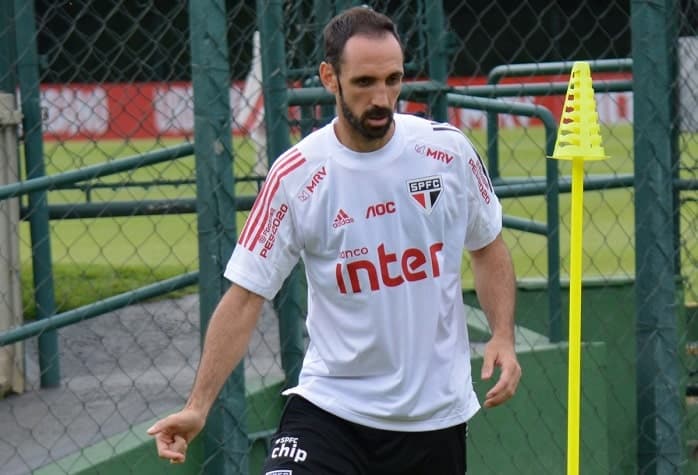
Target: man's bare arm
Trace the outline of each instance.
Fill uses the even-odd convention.
[[[209,323],[204,342],[202,355],[191,394],[185,406],[207,414],[226,380],[232,371],[236,367],[246,354],[251,335],[257,323],[264,301],[262,297],[234,284],[223,296],[217,306]]]
[[[246,353],[251,335],[257,323],[264,301],[262,297],[234,284],[223,296],[215,310],[207,328],[202,355],[190,397],[182,410],[157,422],[148,430],[148,434],[155,436],[159,456],[177,463],[183,462],[189,442],[199,433],[214,402],[224,383],[232,371],[243,358]]]
[[[475,286],[479,302],[488,320],[493,337],[514,340],[514,312],[516,287],[514,271],[510,254],[500,234],[493,242],[481,249],[471,252],[471,259],[475,280]]]
[[[521,370],[515,354],[514,327],[514,312],[516,287],[514,271],[510,254],[500,234],[495,240],[483,248],[471,252],[471,261],[474,274],[476,290],[480,304],[488,320],[492,336],[485,348],[481,379],[488,379],[492,376],[495,365],[501,369],[499,380],[487,393],[484,407],[494,407],[511,398],[515,392],[521,375]]]

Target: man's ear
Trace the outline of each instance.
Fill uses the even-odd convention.
[[[319,77],[323,85],[330,93],[335,94],[338,88],[337,83],[338,80],[333,67],[328,63],[323,61],[319,67]]]

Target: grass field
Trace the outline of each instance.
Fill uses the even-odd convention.
[[[51,221],[51,241],[57,303],[61,311],[198,268],[196,215],[181,215]],[[585,192],[584,243],[584,276],[634,276],[634,210],[632,189]],[[134,140],[126,143],[119,141],[49,143],[45,145],[48,173],[56,173],[160,148],[182,141]],[[543,130],[539,128],[501,130],[500,144],[501,175],[507,178],[544,176],[545,159]],[[518,278],[543,278],[547,273],[546,241],[543,237],[507,229],[504,236],[511,249]],[[632,128],[628,125],[603,130],[604,144],[609,160],[590,164],[585,170],[590,175],[632,173]],[[95,202],[125,201],[147,199],[195,198],[194,185],[117,187],[92,190],[89,199]],[[146,182],[194,178],[194,159],[190,157],[101,179],[100,183]],[[698,252],[698,238],[695,232],[698,220],[698,204],[694,201],[683,206],[684,275],[687,279],[687,300],[698,300],[698,275],[687,267],[694,266]],[[504,214],[541,221],[546,218],[544,197],[524,197],[503,200]],[[21,224],[21,251],[24,304],[27,317],[34,313],[28,225]],[[562,195],[560,201],[561,247],[561,275],[567,275],[569,267],[569,195]],[[235,139],[235,176],[249,175],[255,151],[250,143],[241,139]],[[86,202],[86,192],[75,190],[56,190],[49,193],[50,204]],[[242,181],[236,183],[235,192],[239,195],[255,195],[257,188],[256,182]],[[687,139],[685,153],[695,163],[698,156],[698,142]],[[482,132],[469,133],[479,150],[485,151],[485,138]],[[569,175],[569,164],[560,162],[561,175]],[[464,286],[471,286],[471,277],[467,269],[463,277]],[[237,222],[240,230],[247,213],[238,213]]]

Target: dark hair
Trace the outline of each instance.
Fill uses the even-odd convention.
[[[351,8],[337,15],[328,23],[323,32],[324,39],[325,61],[331,65],[338,75],[343,51],[347,42],[351,37],[359,34],[378,37],[389,34],[394,36],[402,48],[399,36],[395,25],[390,18],[366,6]]]

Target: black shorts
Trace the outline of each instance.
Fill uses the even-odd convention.
[[[341,419],[319,408],[301,397],[293,395],[288,401],[282,415],[279,428],[271,440],[269,452],[262,471],[262,475],[460,475],[466,474],[466,423],[440,430],[419,432],[402,432],[374,429]]]

